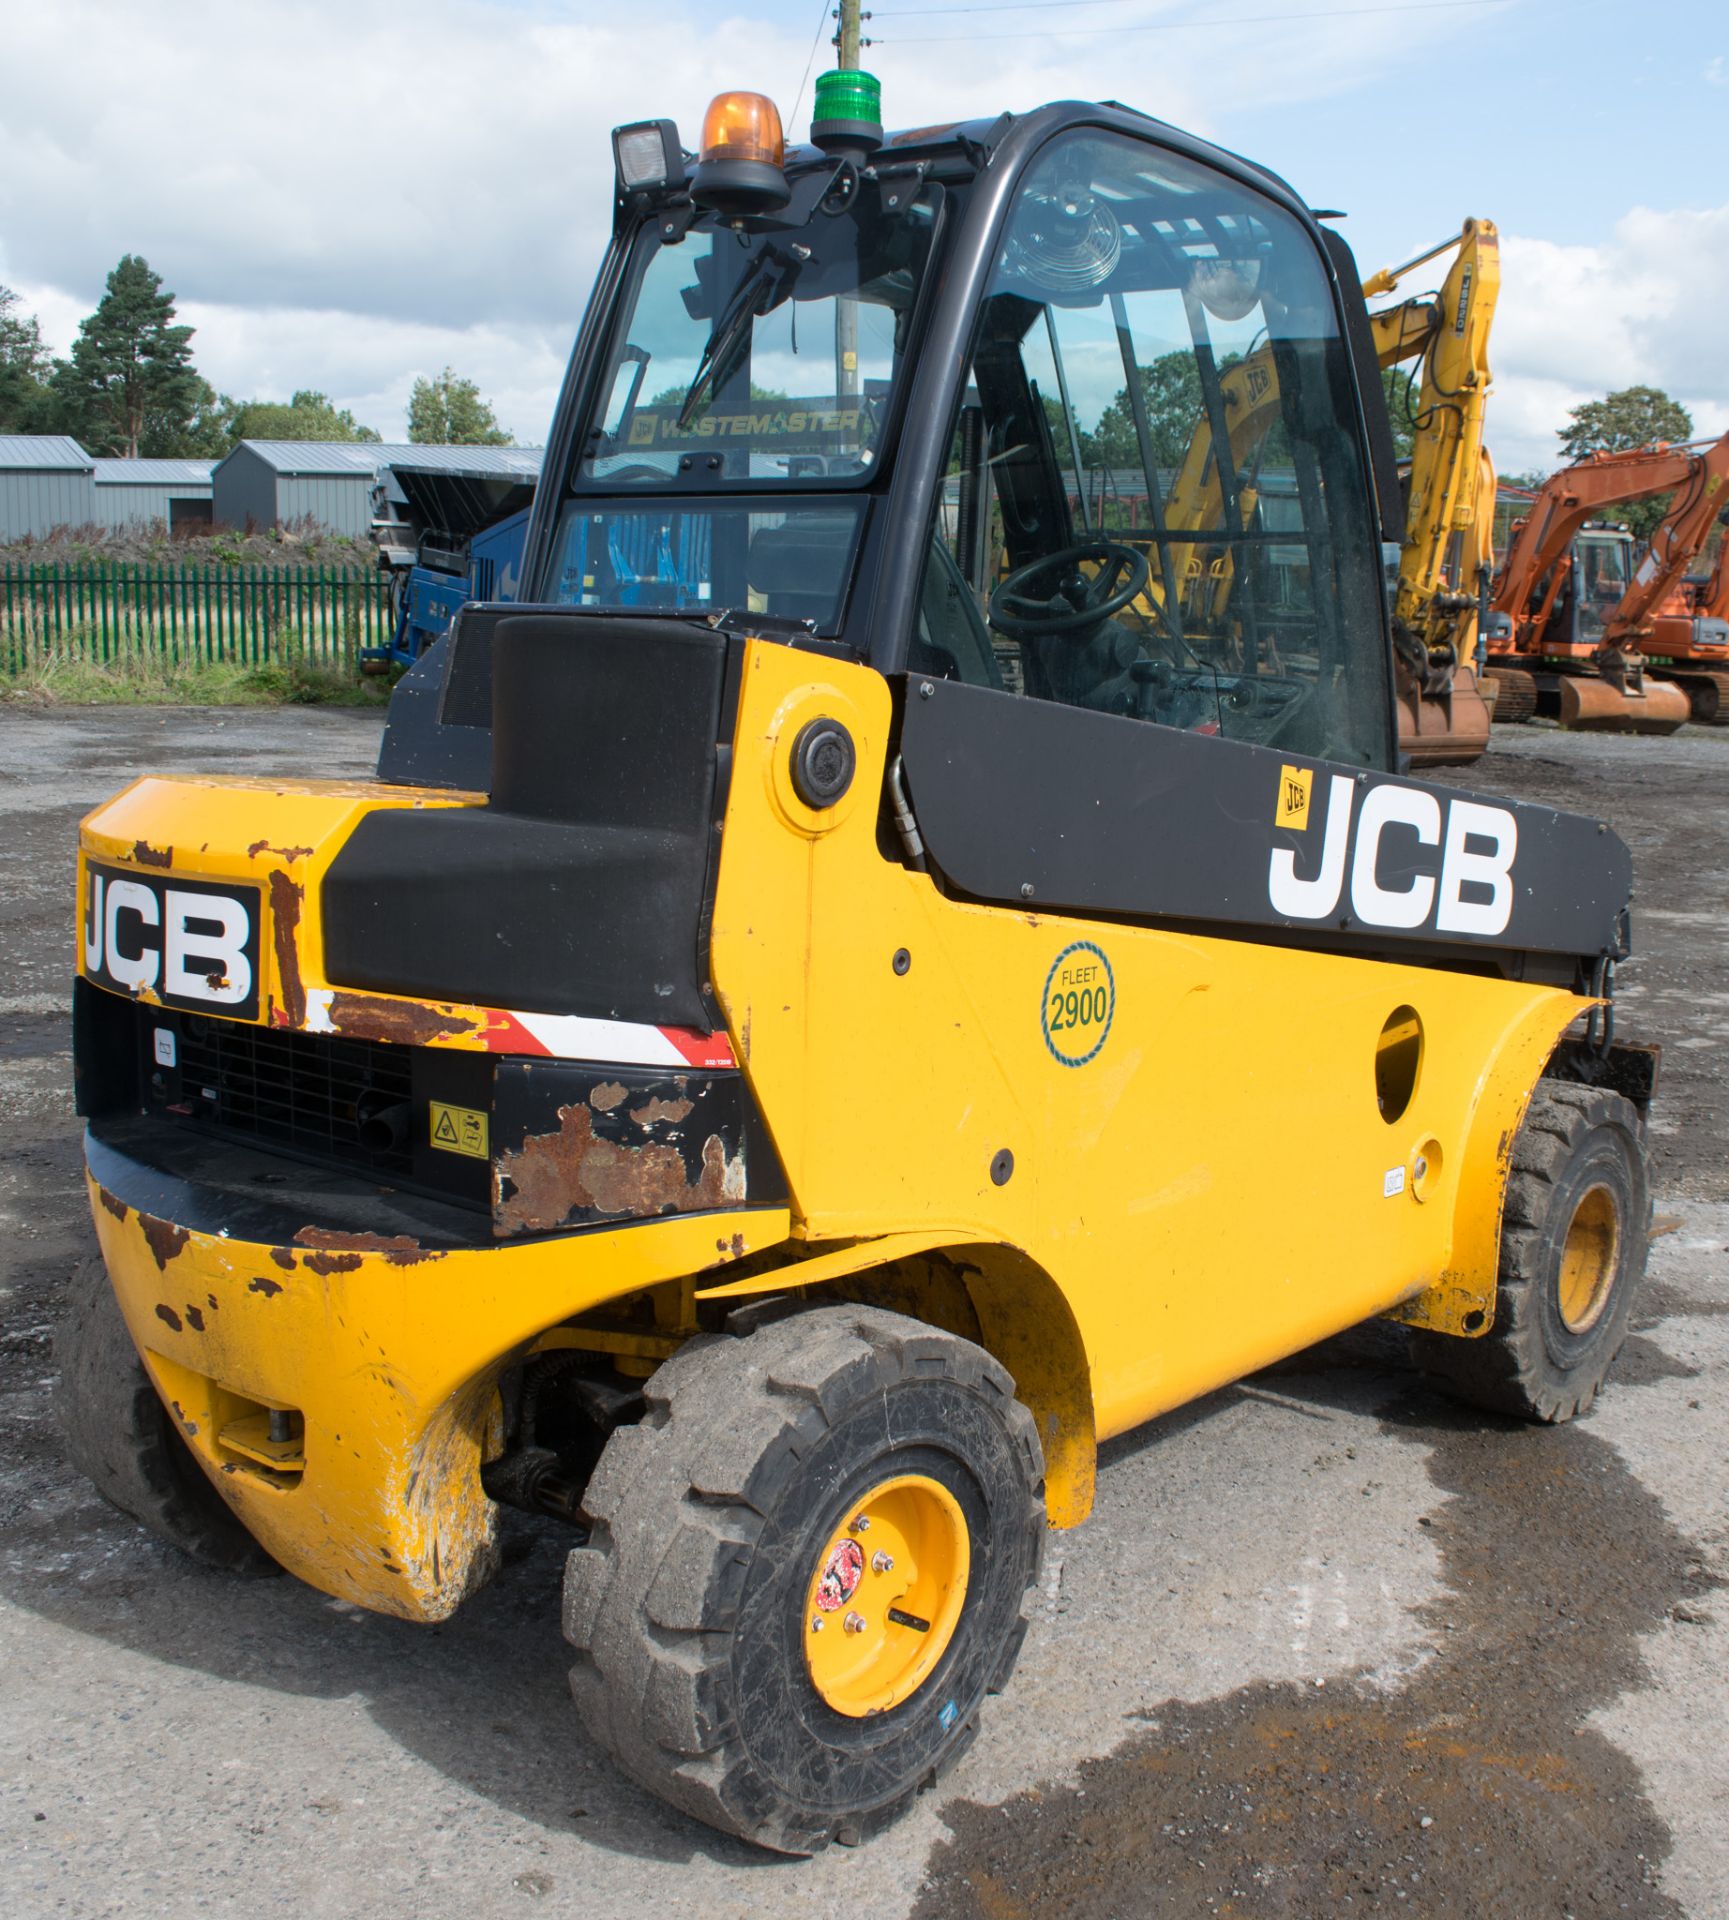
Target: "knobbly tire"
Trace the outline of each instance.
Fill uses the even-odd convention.
[[[1452,1396],[1493,1411],[1551,1424],[1570,1420],[1590,1407],[1624,1338],[1645,1265],[1650,1205],[1643,1127],[1633,1103],[1612,1092],[1546,1079],[1539,1083],[1516,1139],[1505,1197],[1495,1322],[1489,1333],[1475,1340],[1420,1331],[1412,1336],[1417,1361]]]
[[[1045,1525],[1042,1454],[1034,1423],[1004,1370],[978,1346],[894,1313],[837,1305],[774,1320],[745,1335],[697,1338],[647,1383],[645,1419],[612,1434],[584,1498],[593,1533],[567,1560],[563,1630],[578,1656],[570,1681],[585,1727],[631,1778],[697,1819],[775,1851],[798,1854],[865,1839],[891,1822],[971,1744],[983,1697],[1007,1684],[1025,1632],[1024,1596],[1038,1573]],[[907,1696],[879,1710],[861,1689],[818,1691],[820,1660],[851,1659],[852,1605],[870,1612],[871,1578],[883,1542],[922,1537],[931,1549],[963,1515],[964,1599],[946,1629],[929,1599],[933,1629],[949,1636],[928,1674],[903,1673]],[[896,1534],[893,1508],[910,1486],[934,1532]],[[859,1626],[858,1653],[918,1645],[911,1640],[869,1642]],[[873,1497],[879,1500],[876,1533],[856,1530]]]
[[[54,1341],[60,1372],[55,1406],[71,1459],[109,1503],[167,1543],[206,1567],[251,1578],[277,1573],[281,1569],[237,1519],[205,1477],[149,1379],[127,1329],[102,1262],[91,1258],[75,1267]]]

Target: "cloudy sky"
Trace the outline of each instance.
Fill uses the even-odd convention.
[[[672,114],[692,143],[707,99],[725,85],[770,91],[800,137],[808,127],[810,60],[829,61],[827,0],[754,0],[733,9],[656,0],[420,0],[408,11],[340,0],[0,0],[7,68],[0,99],[0,281],[18,290],[63,352],[122,252],[142,252],[177,296],[204,376],[235,397],[286,398],[295,387],[318,387],[389,437],[401,435],[412,380],[448,364],[477,381],[520,440],[541,441],[609,218],[612,124]],[[1365,270],[1413,255],[1475,213],[1498,221],[1505,251],[1489,438],[1504,471],[1553,465],[1555,429],[1578,400],[1638,381],[1662,386],[1691,407],[1700,432],[1729,428],[1729,155],[1729,5],[1717,0],[1217,0],[884,1],[866,27],[891,126],[990,114],[1059,97],[1118,97],[1278,169],[1316,205],[1347,210],[1344,230]]]

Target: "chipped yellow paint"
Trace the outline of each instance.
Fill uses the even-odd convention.
[[[695,1271],[713,1259],[717,1236],[755,1252],[786,1239],[787,1214],[774,1210],[673,1218],[610,1231],[489,1249],[423,1254],[407,1249],[342,1253],[250,1243],[198,1232],[167,1232],[92,1184],[93,1217],[123,1314],[147,1367],[204,1469],[255,1536],[289,1570],[327,1593],[416,1621],[442,1619],[490,1572],[495,1552],[495,1510],[480,1488],[479,1467],[497,1443],[495,1388],[499,1371],[545,1328],[617,1296]],[[303,1472],[285,1475],[220,1442],[223,1432],[269,1408],[298,1411],[304,1422]]]
[[[876,836],[892,723],[888,684],[871,671],[754,641],[747,645],[712,932],[710,968],[732,1041],[789,1180],[789,1209],[688,1215],[433,1256],[399,1246],[269,1248],[145,1219],[97,1192],[93,1212],[128,1325],[197,1457],[243,1520],[284,1565],[327,1592],[412,1619],[442,1619],[492,1566],[496,1523],[479,1468],[501,1446],[497,1378],[522,1354],[577,1338],[559,1326],[640,1289],[666,1285],[682,1317],[606,1348],[646,1373],[690,1324],[684,1309],[829,1281],[868,1299],[872,1267],[896,1274],[895,1305],[916,1310],[920,1260],[958,1287],[1038,1425],[1051,1524],[1076,1525],[1092,1506],[1097,1443],[1377,1312],[1466,1333],[1491,1320],[1509,1144],[1556,1038],[1593,1003],[1563,991],[1459,973],[970,904],[882,852]],[[263,931],[264,1018],[404,1042],[480,1048],[503,1015],[487,1008],[335,992],[319,971],[321,877],[362,816],[375,808],[482,805],[481,797],[378,787],[198,780],[140,782],[83,823],[82,858],[252,884],[293,907]],[[1109,954],[1109,1028],[1085,1056],[1052,1045],[1041,1018],[1055,961],[1078,940]],[[852,794],[823,813],[804,807],[784,775],[793,738],[817,713],[844,716],[859,756]],[[1376,1054],[1390,1014],[1408,1005],[1423,1021],[1422,1060],[1408,1106],[1388,1125],[1376,1101]],[[792,1241],[805,1258],[729,1280],[723,1266]],[[302,1454],[272,1452],[270,1410],[303,1418]]]

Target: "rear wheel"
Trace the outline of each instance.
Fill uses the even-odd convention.
[[[1637,1109],[1620,1094],[1545,1079],[1534,1095],[1515,1143],[1505,1199],[1495,1322],[1491,1331],[1476,1341],[1423,1332],[1414,1336],[1417,1359],[1455,1396],[1495,1411],[1544,1422],[1562,1422],[1589,1408],[1625,1336],[1634,1298],[1644,1272],[1650,1206],[1643,1132]]]
[[[1044,1523],[1042,1458],[1034,1424],[1004,1371],[976,1345],[880,1309],[836,1306],[769,1323],[743,1338],[701,1339],[682,1350],[647,1384],[645,1420],[613,1433],[585,1497],[593,1534],[568,1560],[564,1631],[579,1655],[571,1685],[586,1726],[628,1775],[698,1819],[778,1851],[808,1854],[833,1840],[856,1841],[888,1824],[970,1744],[983,1696],[1007,1683],[1024,1634],[1023,1597],[1039,1566]]]
[[[102,1261],[91,1258],[74,1269],[54,1343],[60,1372],[55,1404],[71,1461],[113,1506],[195,1561],[217,1570],[255,1578],[282,1570],[233,1514],[203,1474],[148,1377],[124,1321]]]

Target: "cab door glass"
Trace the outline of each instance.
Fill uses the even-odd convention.
[[[1300,223],[1273,203],[1200,164],[1120,136],[1081,132],[1054,141],[1020,187],[983,305],[939,504],[911,663],[915,669],[1150,722],[1364,764],[1386,764],[1390,751],[1388,664],[1377,539],[1370,524],[1349,367],[1320,253]]]

